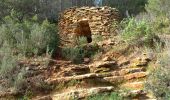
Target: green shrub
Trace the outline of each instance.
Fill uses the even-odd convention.
[[[104,40],[102,36],[103,35],[94,35],[93,40],[95,42],[99,42]]]
[[[4,80],[3,81],[1,85],[0,83],[1,91],[6,91],[10,88],[14,90],[15,90],[15,92],[23,95],[24,94],[29,91],[33,92],[34,93],[36,91],[49,91],[53,88],[52,87],[43,81],[45,80],[39,77],[36,80],[34,76],[32,79],[35,79],[34,81],[33,84],[27,84],[28,80],[32,82],[29,77],[29,73],[32,73],[32,70],[27,70],[25,69],[31,66],[25,65],[19,63],[18,58],[19,60],[19,56],[14,55],[12,51],[13,50],[8,47],[10,46],[4,43],[2,47],[0,49],[0,80]],[[32,85],[36,86],[34,88],[30,88],[31,85]]]
[[[149,12],[149,13],[154,15],[157,16],[163,16],[161,15],[165,16],[169,16],[170,18],[170,12],[169,14],[170,6],[170,1],[168,0],[148,0],[148,3],[145,8],[146,8],[147,12]]]
[[[13,79],[15,79],[13,84],[15,85],[13,85],[15,90],[21,92],[21,91],[24,92],[26,91],[23,89],[27,87],[26,79],[25,74],[26,76],[26,72],[25,68],[22,68],[20,72],[16,74],[15,78]]]
[[[75,63],[82,63],[85,57],[88,57],[89,58],[96,54],[100,49],[97,44],[88,45],[84,44],[86,45],[79,45],[74,47],[70,47],[62,48],[62,56],[68,60],[70,60]]]
[[[169,34],[170,28],[170,11],[169,13],[170,7],[170,1],[168,0],[148,0],[148,3],[145,8],[146,8],[147,11],[149,16],[151,16],[147,19],[150,19],[151,23],[153,27],[154,31],[160,34]]]
[[[62,51],[62,56],[67,59],[73,61],[75,63],[81,63],[83,61],[83,57],[85,56],[83,48],[79,47],[75,47],[69,48],[70,47],[66,48],[63,48]]]
[[[87,44],[87,41],[86,37],[79,37],[77,40],[77,45],[80,45]]]
[[[23,69],[22,70],[18,64],[18,59],[17,59],[18,57],[13,55],[12,51],[7,44],[4,44],[3,47],[0,48],[0,79],[5,81],[2,83],[4,84],[0,84],[0,86],[2,85],[4,89],[5,90],[9,88],[13,88],[17,91],[15,92],[20,92],[18,91],[23,90],[24,86],[26,85],[25,82],[25,78],[24,76],[26,72],[23,67]]]
[[[148,23],[143,20],[141,21],[137,21],[136,19],[132,18],[129,19],[122,22],[123,29],[122,34],[121,33],[123,40],[132,45],[140,45],[144,44],[146,45],[150,44],[153,45],[152,43],[156,37],[156,36],[152,31],[152,29]]]
[[[110,93],[109,95],[109,93],[99,94],[88,97],[88,99],[86,100],[123,100],[123,98],[118,94],[114,92]]]
[[[152,24],[153,27],[155,32],[159,33],[160,34],[170,34],[169,32],[170,30],[170,19],[164,16],[158,16],[160,17],[156,17]]]
[[[55,87],[51,85],[44,81],[46,80],[42,77],[43,78],[39,77],[37,78],[36,79],[35,83],[34,83],[36,88],[37,88],[38,91],[43,91],[41,92],[46,93],[50,91]]]
[[[147,79],[147,81],[145,85],[146,89],[147,90],[148,90],[152,91],[155,96],[159,99],[164,100],[164,99],[167,100],[170,98],[170,75],[169,77],[170,71],[170,67],[169,69],[170,63],[170,55],[166,53],[166,54],[163,55],[162,53],[162,55],[158,57],[158,61],[157,61],[159,66],[158,66],[154,69],[153,69]]]
[[[21,22],[16,19],[15,20],[15,16],[7,16],[4,18],[4,22],[0,27],[0,36],[1,34],[0,41],[0,46],[5,42],[13,49],[19,53],[20,53],[26,56],[40,55],[46,52],[47,47],[49,48],[49,52],[54,51],[56,50],[59,43],[59,37],[57,33],[57,29],[55,25],[53,24],[51,24],[46,20],[41,23],[38,23],[36,16],[31,20],[25,20]]]
[[[9,45],[4,44],[2,48],[0,48],[0,77],[3,78],[10,78],[11,76],[11,75],[17,67],[18,66],[17,61],[17,57],[13,56],[11,52],[11,49],[7,46]]]

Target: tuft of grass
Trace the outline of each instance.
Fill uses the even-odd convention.
[[[84,55],[85,56],[83,48],[79,47],[71,47],[73,48],[67,47],[69,48],[63,48],[62,51],[62,56],[68,60],[70,60],[74,62],[75,63],[82,63],[83,59]]]
[[[103,41],[103,39],[102,35],[94,35],[93,41],[98,42]]]
[[[113,93],[109,93],[97,94],[89,97],[85,100],[123,100],[123,99],[118,93],[112,92]]]
[[[78,45],[80,45],[87,44],[87,40],[86,37],[79,37],[77,43],[78,41]]]

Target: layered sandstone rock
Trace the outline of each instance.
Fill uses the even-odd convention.
[[[92,63],[86,64],[72,65],[72,64],[65,66],[61,67],[62,73],[67,73],[65,74],[58,73],[61,75],[58,75],[54,74],[54,77],[52,77],[46,80],[47,83],[52,85],[57,84],[57,91],[53,94],[51,96],[52,99],[57,100],[68,99],[68,100],[73,97],[77,97],[79,99],[94,95],[92,94],[95,93],[95,94],[102,93],[108,93],[116,91],[120,91],[120,95],[127,98],[132,98],[142,100],[146,97],[147,98],[154,98],[151,96],[149,97],[147,92],[144,89],[145,80],[149,73],[147,70],[148,63],[149,63],[151,59],[148,55],[149,54],[144,54],[140,53],[136,58],[137,53],[135,53],[131,55],[135,57],[133,58],[128,58],[127,57],[125,61],[118,62],[120,61],[112,57],[112,55],[108,55],[101,58],[101,59],[97,60]],[[117,90],[113,87],[119,87],[119,90]],[[110,86],[114,86],[112,87],[110,89]],[[132,65],[134,66],[136,67],[132,67]],[[77,72],[82,72],[80,73]]]
[[[77,100],[82,99],[86,97],[100,93],[113,91],[114,89],[114,87],[110,86],[106,86],[108,87],[97,87],[86,89],[78,89],[62,93],[57,93],[59,94],[52,95],[52,99],[55,100],[64,100],[62,99],[66,100],[79,99]]]

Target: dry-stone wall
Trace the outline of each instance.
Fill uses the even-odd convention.
[[[73,29],[72,25],[79,21],[84,20],[82,19],[87,19],[89,23],[92,34],[93,35],[98,35],[107,36],[115,33],[113,32],[114,26],[114,24],[120,21],[121,18],[120,17],[119,11],[117,9],[105,6],[103,7],[87,7],[75,8],[77,7],[70,8],[66,10],[61,14],[59,22],[59,32],[61,36],[64,40],[71,40],[68,38],[72,37],[69,35],[72,35],[74,28]]]

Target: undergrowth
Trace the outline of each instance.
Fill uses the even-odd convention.
[[[74,47],[68,47],[62,48],[62,54],[63,58],[68,59],[66,60],[70,60],[74,63],[78,63],[77,64],[83,63],[84,58],[90,58],[96,54],[100,49],[97,44],[94,44],[90,45],[86,44],[84,45],[78,45]]]
[[[123,98],[117,93],[114,92],[110,93],[106,93],[93,95],[87,98],[86,100],[123,100]]]
[[[17,54],[21,54],[25,56],[30,56],[41,55],[45,53],[46,53],[47,46],[49,48],[49,52],[53,51],[54,52],[59,44],[59,37],[57,33],[57,29],[54,24],[50,24],[47,20],[45,20],[41,23],[39,23],[36,16],[35,16],[31,19],[24,19],[23,21],[19,21],[16,17],[16,13],[17,14],[15,11],[11,12],[11,15],[7,16],[2,20],[4,20],[3,24],[0,25],[0,36],[1,34],[0,41],[0,48],[3,43],[6,42],[13,51],[14,52]]]

